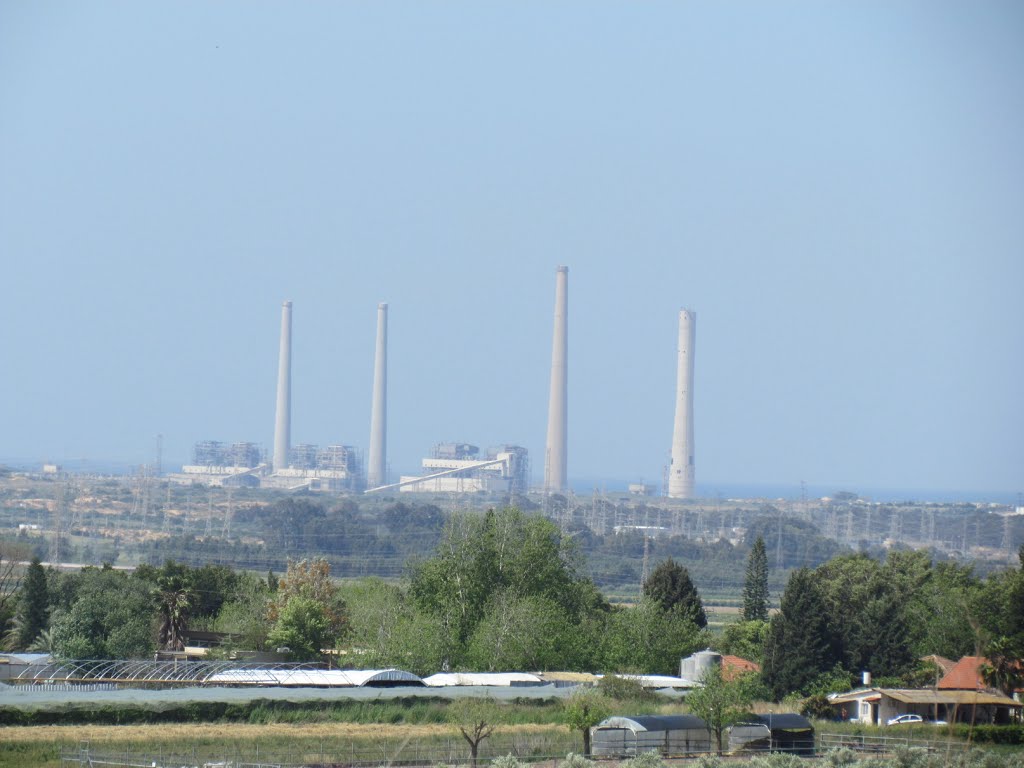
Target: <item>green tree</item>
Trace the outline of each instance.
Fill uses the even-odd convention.
[[[750,701],[746,699],[744,687],[737,680],[729,681],[724,679],[720,665],[713,665],[704,675],[701,681],[702,685],[689,693],[685,701],[690,712],[704,720],[716,740],[718,754],[723,753],[723,734],[728,727],[742,720],[749,711]]]
[[[444,639],[444,628],[436,615],[418,608],[402,586],[385,582],[377,577],[344,584],[342,589],[349,612],[351,631],[349,637],[350,645],[363,651],[355,657],[357,663],[368,668],[399,667],[421,675],[430,674],[442,668],[445,648],[450,644]]]
[[[904,610],[911,630],[911,653],[917,658],[931,654],[957,659],[975,652],[976,635],[972,623],[977,625],[976,614],[980,606],[977,596],[981,586],[970,565],[962,565],[951,562],[938,562],[929,568],[929,577],[909,597]]]
[[[26,572],[18,598],[17,616],[19,620],[19,633],[16,639],[18,648],[28,649],[47,627],[49,612],[49,597],[45,570],[38,556],[33,558]]]
[[[645,688],[639,679],[630,677],[623,677],[613,674],[606,674],[598,681],[597,690],[609,699],[620,703],[631,702],[651,702],[659,700],[659,695]]]
[[[827,622],[826,606],[817,582],[810,570],[801,567],[792,573],[781,598],[780,612],[771,618],[764,656],[762,674],[766,684],[777,701],[788,693],[801,690],[821,672],[830,669],[839,658],[832,644]]]
[[[21,562],[29,557],[29,553],[26,547],[6,542],[0,542],[0,637],[4,638],[5,642],[16,644],[20,633],[20,621],[14,629],[8,625],[15,619],[16,605],[18,599],[22,573]]]
[[[664,612],[674,611],[689,618],[699,627],[707,627],[707,618],[699,593],[694,585],[686,568],[670,557],[658,564],[643,586],[644,595],[659,605]]]
[[[447,712],[449,722],[456,726],[469,745],[473,768],[478,765],[478,753],[481,742],[491,736],[501,717],[501,712],[495,700],[491,696],[477,697],[464,696],[448,705]]]
[[[714,639],[712,647],[720,653],[734,655],[752,661],[760,663],[762,659],[770,625],[768,621],[762,621],[754,620],[733,622],[726,625],[719,636]]]
[[[567,639],[572,630],[559,606],[547,598],[532,596],[523,598],[506,591],[494,596],[484,615],[468,642],[466,657],[470,668],[488,671],[507,669],[529,669],[533,670],[564,669],[568,660],[565,651],[569,650]]]
[[[264,580],[252,574],[241,573],[234,586],[212,623],[213,630],[231,635],[230,645],[243,649],[263,651],[267,649],[267,637],[270,627],[267,616],[269,611],[270,595]]]
[[[330,624],[331,634],[340,638],[346,634],[348,622],[347,607],[336,585],[330,578],[330,565],[325,558],[314,558],[288,562],[286,573],[279,578],[277,590],[274,594],[275,600],[270,603],[268,616],[271,621],[276,621],[279,615],[292,599],[299,597],[311,600],[320,604]]]
[[[437,616],[443,628],[442,635],[446,642],[445,657],[451,667],[461,666],[471,639],[498,595],[505,594],[519,600],[539,598],[558,607],[569,623],[576,624],[591,606],[592,584],[579,574],[580,563],[575,549],[555,525],[543,517],[526,515],[517,509],[505,509],[480,515],[456,514],[449,519],[434,556],[414,567],[409,594],[418,607]]]
[[[322,658],[322,650],[333,646],[336,639],[332,632],[331,622],[324,604],[311,598],[296,596],[289,600],[281,611],[275,624],[268,635],[267,641],[270,646],[276,648],[286,648],[289,661],[314,661]]]
[[[192,586],[193,581],[187,567],[168,562],[162,572],[157,575],[157,584],[153,594],[158,610],[158,625],[157,642],[162,650],[183,651],[185,644],[185,634],[191,610],[196,600],[196,592]]]
[[[349,631],[347,607],[336,586],[331,580],[329,564],[322,557],[309,560],[289,561],[286,574],[280,578],[274,601],[269,603],[268,618],[274,623],[266,641],[270,647],[289,647],[289,657],[294,660],[311,660],[320,658],[324,648],[336,646]]]
[[[986,662],[981,665],[980,672],[986,684],[999,690],[1009,697],[1013,697],[1015,691],[1024,686],[1024,669],[1021,665],[1020,654],[1011,640],[1005,637],[993,639],[986,647]]]
[[[672,674],[677,672],[679,660],[708,645],[708,635],[688,616],[674,611],[664,612],[659,604],[650,599],[644,599],[636,606],[615,608],[604,617],[601,628],[593,633],[596,650],[593,667],[608,673]]]
[[[769,599],[767,555],[763,538],[758,536],[754,543],[748,558],[745,581],[743,591],[743,604],[742,617],[744,621],[768,621],[768,603]]]
[[[151,657],[154,647],[154,631],[155,611],[151,595],[151,587],[147,582],[107,568],[102,569],[86,568],[79,574],[75,574],[67,594],[73,595],[71,604],[57,608],[51,620],[53,652],[58,656],[67,659],[123,659]]]
[[[839,556],[816,569],[813,574],[825,604],[828,626],[841,662],[849,670],[870,670],[876,676],[898,676],[911,670],[915,662],[911,649],[912,635],[907,609],[910,598],[929,578],[928,561],[905,553],[893,553],[884,566],[864,553]]]
[[[581,687],[576,688],[570,696],[563,701],[563,716],[565,725],[572,731],[579,731],[583,739],[583,755],[588,759],[591,755],[591,749],[590,730],[608,717],[611,710],[611,703],[598,689]]]

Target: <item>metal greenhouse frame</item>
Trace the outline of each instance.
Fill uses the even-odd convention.
[[[422,679],[411,673],[396,669],[374,670],[346,670],[326,669],[319,663],[283,663],[269,665],[265,662],[154,660],[64,660],[27,667],[16,680],[23,685],[64,683],[82,685],[104,683],[123,685],[129,687],[213,686],[228,687],[362,687],[423,686]]]

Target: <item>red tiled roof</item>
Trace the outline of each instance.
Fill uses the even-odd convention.
[[[983,664],[988,663],[986,657],[964,656],[953,667],[939,682],[937,688],[951,690],[979,690],[987,688],[981,676],[979,668]]]
[[[733,655],[722,655],[722,675],[725,680],[730,680],[734,679],[740,675],[749,672],[760,672],[761,668],[759,664]]]

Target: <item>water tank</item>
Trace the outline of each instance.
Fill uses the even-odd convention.
[[[721,654],[708,650],[694,654],[694,680],[701,680],[708,671],[714,667],[721,667],[722,659]]]

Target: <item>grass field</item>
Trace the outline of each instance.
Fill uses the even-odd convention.
[[[91,755],[137,755],[139,764],[173,755],[194,764],[205,761],[241,759],[256,762],[375,762],[429,758],[437,762],[456,762],[468,758],[468,746],[453,726],[445,724],[401,725],[328,723],[290,724],[283,723],[251,724],[216,723],[187,725],[77,726],[21,726],[0,728],[0,767],[59,768],[61,746],[67,751],[87,744]],[[567,752],[580,749],[577,737],[562,726],[551,724],[502,726],[482,746],[481,755],[515,754],[564,756]]]

